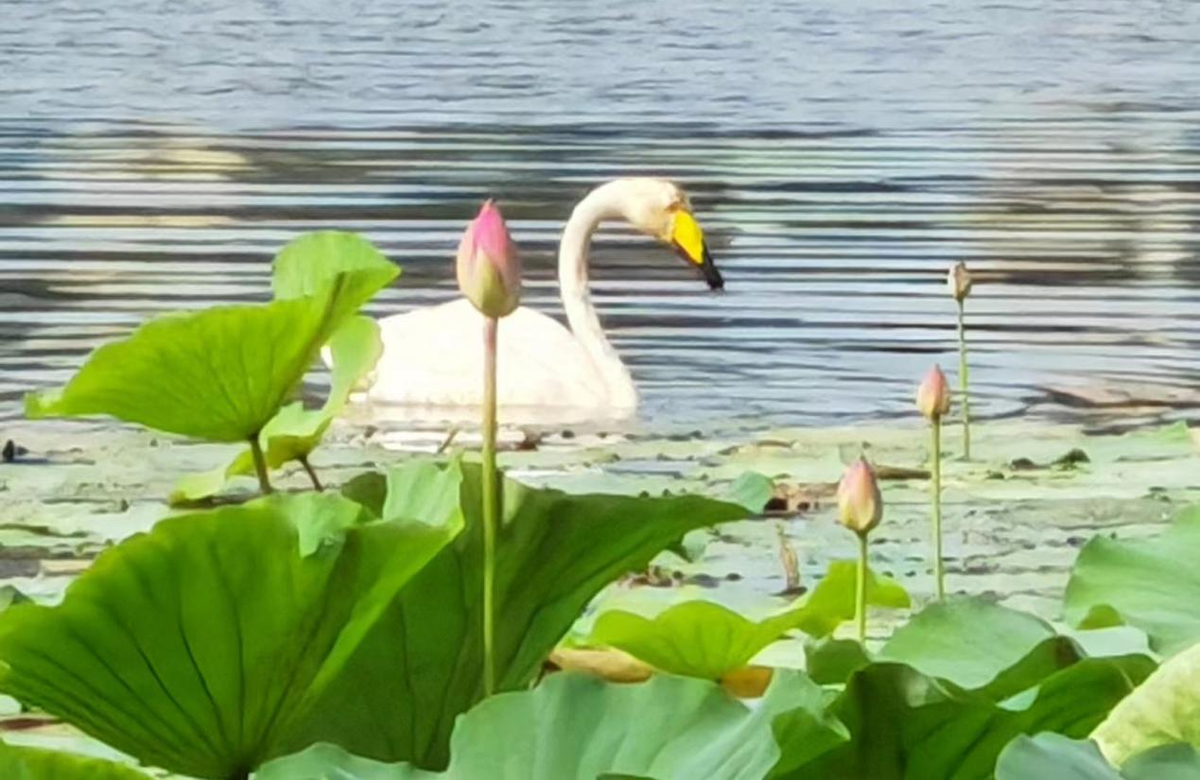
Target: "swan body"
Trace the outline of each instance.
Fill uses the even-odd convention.
[[[722,284],[682,192],[670,182],[654,179],[620,179],[598,187],[576,206],[565,228],[559,250],[559,287],[569,328],[544,314],[523,305],[498,322],[498,403],[505,421],[552,419],[620,419],[634,416],[639,395],[630,373],[605,336],[588,291],[588,250],[592,234],[604,221],[621,220],[672,245],[702,270],[714,289]],[[379,322],[384,352],[367,382],[366,399],[373,403],[427,412],[410,416],[472,419],[482,402],[484,349],[482,316],[466,298],[382,318]]]

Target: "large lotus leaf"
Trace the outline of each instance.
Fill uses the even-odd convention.
[[[1133,757],[1119,771],[1107,762],[1097,746],[1092,741],[1074,740],[1054,733],[1044,733],[1032,737],[1021,735],[1011,742],[1002,753],[996,767],[996,780],[1200,780],[1200,755],[1191,745],[1175,744],[1156,748]]]
[[[182,775],[227,780],[280,753],[299,723],[319,732],[319,723],[341,717],[335,710],[312,708],[398,592],[461,528],[462,514],[450,507],[438,526],[374,520],[360,506],[334,493],[272,497],[242,506],[172,518],[104,553],[69,589],[59,607],[20,605],[0,614],[0,690],[28,704],[39,706],[125,753]],[[459,469],[425,466],[426,488],[460,480]]]
[[[822,638],[831,635],[841,624],[854,619],[857,569],[857,561],[837,560],[831,562],[825,577],[821,579],[796,612],[795,627],[815,638]],[[895,609],[905,609],[911,606],[910,598],[904,588],[898,582],[884,575],[879,575],[868,569],[867,596],[867,605]]]
[[[257,780],[502,780],[594,780],[598,777],[650,777],[661,780],[761,780],[776,762],[780,753],[772,736],[770,711],[752,712],[714,683],[660,675],[640,684],[612,684],[589,676],[564,673],[551,676],[532,691],[502,694],[485,700],[459,720],[451,741],[451,762],[444,773],[433,773],[403,765],[388,765],[353,757],[327,744],[270,764],[257,775]]]
[[[129,767],[103,760],[74,756],[69,754],[33,748],[11,746],[0,744],[0,777],[4,780],[149,780],[149,776]]]
[[[391,262],[366,239],[356,234],[337,231],[320,231],[306,234],[294,239],[281,250],[274,260],[272,284],[276,299],[289,299],[313,295],[338,275],[349,272],[373,285],[364,300],[394,280],[400,273],[400,268]]]
[[[1083,654],[1070,638],[1058,636],[1051,626],[1035,616],[990,603],[980,598],[961,597],[931,604],[898,629],[879,651],[879,660],[905,663],[928,676],[946,680],[962,688],[979,690],[993,700],[1000,700],[1027,689],[1057,670],[1079,661]]]
[[[377,323],[369,317],[355,315],[334,334],[329,343],[333,360],[331,388],[325,403],[320,410],[306,410],[300,401],[283,407],[262,429],[259,438],[268,468],[277,469],[292,461],[306,459],[319,444],[334,418],[345,407],[351,391],[360,378],[372,370],[382,353],[382,344]],[[249,447],[243,449],[227,464],[210,471],[186,475],[179,480],[170,498],[172,504],[196,501],[218,493],[233,477],[254,475],[256,467]]]
[[[841,623],[853,618],[856,563],[836,560],[809,598],[797,608],[757,621],[752,621],[719,604],[700,600],[677,604],[650,618],[623,610],[609,610],[597,617],[589,642],[618,648],[662,671],[713,680],[744,667],[761,651],[788,631],[799,627],[820,635],[832,632]],[[909,603],[907,595],[896,582],[868,573],[868,604],[905,608]]]
[[[1107,762],[1094,743],[1084,740],[1075,740],[1056,733],[1043,733],[1035,736],[1020,735],[1009,744],[1000,755],[996,767],[995,780],[1122,780],[1122,775]]]
[[[340,744],[355,754],[386,761],[407,760],[429,768],[442,769],[448,759],[449,738],[455,718],[482,698],[481,623],[482,528],[478,511],[481,500],[478,466],[466,468],[461,494],[445,495],[441,504],[462,504],[469,518],[465,531],[405,588],[367,640],[339,685],[327,691],[327,707],[344,714],[336,734],[310,733],[295,748],[323,739]],[[539,673],[543,662],[595,595],[605,586],[627,572],[645,567],[656,554],[689,530],[746,516],[744,508],[695,495],[663,498],[568,494],[504,481],[503,518],[497,541],[496,598],[496,637],[497,679],[501,690],[524,690]],[[346,493],[394,516],[422,517],[430,511],[428,497],[414,502],[401,487],[414,479],[407,465],[388,474],[362,477],[348,484]]]
[[[1001,706],[984,696],[935,679],[903,664],[875,663],[853,674],[829,712],[847,726],[851,741],[826,752],[792,772],[777,775],[792,780],[827,780],[831,778],[870,778],[876,780],[984,780],[991,777],[999,753],[1016,735],[1052,731],[1075,737],[1084,736],[1153,669],[1153,662],[1141,656],[1127,658],[1085,659],[1042,680],[1033,696],[1021,708],[1008,701]]]
[[[126,338],[99,347],[66,386],[55,392],[29,394],[25,410],[30,417],[69,416],[104,414],[160,430],[216,441],[246,441],[260,432],[289,397],[325,343],[380,286],[379,272],[362,271],[339,275],[313,296],[265,304],[218,307],[196,313],[165,315],[143,325]]]
[[[1169,660],[1114,709],[1092,735],[1108,759],[1114,764],[1121,765],[1131,756],[1160,745],[1182,742],[1200,747],[1200,643]]]
[[[1180,513],[1171,527],[1159,537],[1135,540],[1115,540],[1101,536],[1092,539],[1081,552],[1075,565],[1067,588],[1065,610],[1067,619],[1077,625],[1089,626],[1110,625],[1122,621],[1146,631],[1155,650],[1169,656],[1200,640],[1200,569],[1195,563],[1200,557],[1200,507],[1193,507]]]

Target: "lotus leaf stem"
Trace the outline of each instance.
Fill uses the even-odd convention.
[[[962,399],[963,453],[963,460],[970,460],[971,454],[970,419],[969,378],[969,369],[967,355],[966,331],[964,316],[964,301],[958,301],[957,327],[959,346],[959,370],[960,388]]]
[[[316,472],[306,456],[301,455],[298,459],[311,481],[315,490],[319,492],[324,490],[323,486]]]
[[[264,494],[270,494],[274,492],[269,480],[266,459],[259,441],[259,435],[256,433],[249,438],[249,443],[255,468],[261,491]]]
[[[483,645],[484,663],[483,674],[485,695],[492,695],[495,691],[494,628],[494,586],[495,552],[499,502],[496,459],[497,411],[497,344],[498,318],[486,317],[485,322],[484,376],[482,469],[484,567],[483,572]]]
[[[857,533],[859,544],[859,556],[856,583],[855,612],[857,628],[857,636],[860,644],[865,644],[867,616],[867,602],[866,597],[868,561],[868,533]]]
[[[934,558],[934,565],[937,599],[941,601],[945,597],[942,530],[941,493],[941,421],[939,416],[933,418],[931,423],[932,439],[932,466],[931,497],[933,528]]]

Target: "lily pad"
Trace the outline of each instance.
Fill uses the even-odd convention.
[[[291,299],[315,295],[340,274],[351,273],[364,283],[365,300],[399,276],[402,270],[385,257],[371,242],[357,234],[339,231],[316,231],[299,236],[284,247],[274,259],[272,271],[272,285],[276,299]]]
[[[640,684],[612,684],[587,676],[563,673],[553,675],[532,691],[503,694],[484,701],[459,720],[451,742],[449,767],[442,773],[427,772],[407,765],[390,765],[351,756],[338,747],[320,745],[268,765],[256,775],[256,780],[436,780],[592,780],[598,777],[651,777],[657,780],[761,780],[778,760],[780,754],[772,735],[770,713],[754,713],[711,682],[660,675]]]
[[[327,341],[389,277],[373,270],[339,275],[312,296],[264,304],[217,307],[196,313],[164,315],[143,325],[126,338],[99,347],[66,386],[57,391],[30,394],[26,398],[26,411],[29,417],[105,415],[164,431],[215,441],[243,442],[258,435],[288,398]]]
[[[241,506],[169,518],[103,554],[69,589],[60,606],[17,605],[0,614],[0,690],[28,704],[39,706],[125,753],[179,774],[217,780],[243,776],[266,759],[282,754],[298,730],[321,733],[321,722],[348,722],[352,714],[314,706],[398,592],[461,529],[462,517],[455,506],[439,517],[427,517],[440,525],[371,520],[360,506],[334,493],[273,497]],[[457,468],[426,467],[427,490],[461,478]]]
[[[1116,540],[1097,536],[1084,547],[1075,564],[1066,592],[1065,613],[1069,622],[1084,627],[1099,627],[1125,623],[1138,627],[1149,635],[1152,648],[1168,656],[1200,641],[1200,570],[1195,564],[1200,557],[1200,506],[1181,511],[1168,530],[1159,537],[1134,540]]]
[[[294,744],[295,750],[320,740],[336,742],[356,755],[387,761],[407,760],[427,768],[441,769],[449,758],[449,741],[454,719],[482,699],[481,614],[482,527],[478,513],[481,502],[479,467],[467,463],[462,488],[438,499],[463,508],[468,518],[465,531],[400,593],[350,664],[340,684],[326,691],[325,704],[332,713],[353,710],[356,717],[343,719],[346,728],[306,735]],[[653,557],[689,530],[745,517],[747,511],[739,506],[698,496],[662,498],[567,494],[504,480],[503,517],[497,540],[496,605],[498,616],[495,641],[499,689],[524,690],[538,676],[544,661],[600,589],[629,571],[644,568]],[[347,494],[393,516],[423,516],[429,508],[395,500],[407,494],[396,487],[414,478],[408,465],[387,473],[361,477],[346,485]]]

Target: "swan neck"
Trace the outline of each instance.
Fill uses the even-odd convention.
[[[636,395],[631,376],[605,334],[590,296],[588,281],[589,271],[589,254],[592,235],[603,221],[623,218],[616,195],[605,186],[593,191],[576,206],[564,230],[559,253],[559,281],[563,307],[573,334],[584,348],[609,388],[610,402],[616,406],[631,407],[636,406]]]

